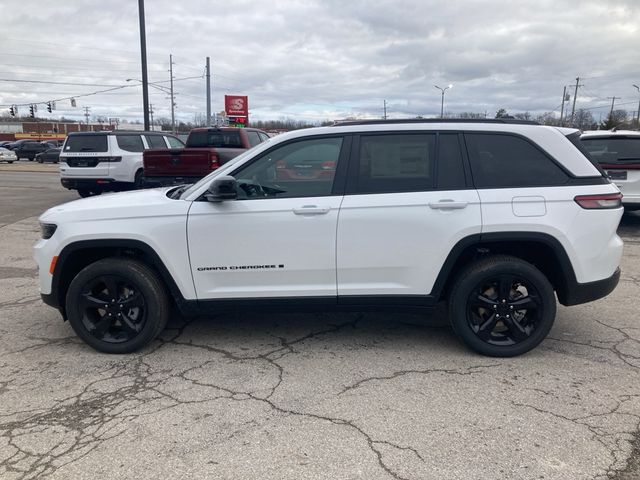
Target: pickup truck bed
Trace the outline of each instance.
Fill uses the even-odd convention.
[[[263,131],[247,128],[216,127],[212,128],[201,128],[192,130],[187,139],[185,148],[178,149],[162,150],[153,149],[144,151],[143,158],[145,185],[150,186],[157,186],[192,183],[198,180],[240,154],[267,139],[268,135]]]

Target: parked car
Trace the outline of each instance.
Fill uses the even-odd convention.
[[[36,154],[43,152],[48,148],[50,148],[50,146],[41,142],[35,141],[25,141],[27,142],[20,143],[13,148],[13,151],[17,154],[18,159],[22,158],[26,158],[30,161],[36,160],[35,159]]]
[[[5,146],[3,147],[8,149],[13,150],[22,144],[27,142],[31,142],[34,140],[25,139],[22,139],[18,140],[12,141],[4,145]]]
[[[640,131],[587,131],[581,137],[582,143],[593,159],[604,169],[611,180],[616,184],[623,194],[623,207],[629,211],[640,210]]]
[[[99,351],[115,353],[131,352],[147,344],[163,330],[174,304],[185,316],[243,309],[381,309],[425,311],[446,299],[450,322],[456,334],[473,350],[491,356],[514,356],[531,350],[545,338],[554,323],[557,302],[575,306],[610,294],[619,281],[623,243],[616,231],[623,212],[620,192],[580,150],[579,130],[508,121],[420,121],[365,121],[285,133],[250,150],[192,185],[125,193],[70,202],[53,208],[41,215],[42,238],[34,247],[43,301],[59,309],[81,339]],[[305,176],[277,177],[278,161],[293,165],[317,164],[321,153],[323,163],[334,165],[329,174],[310,179]]]
[[[143,187],[143,151],[150,148],[161,149],[176,148],[184,145],[180,140],[171,135],[158,132],[143,132],[112,131],[108,132],[75,132],[69,134],[60,153],[60,163],[61,183],[65,188],[77,190],[80,196],[85,197],[99,194],[105,191],[115,191],[135,189]]]
[[[55,163],[59,163],[59,156],[62,149],[57,147],[55,148],[49,148],[43,152],[36,155],[36,161],[40,163],[49,163],[47,162]]]
[[[260,130],[249,128],[215,127],[213,128],[200,128],[192,130],[187,138],[186,147],[181,149],[161,150],[150,150],[144,152],[144,169],[145,183],[151,186],[172,185],[184,183],[193,183],[227,162],[249,149],[269,139],[267,134]]]
[[[0,147],[0,162],[6,162],[11,164],[15,161],[17,161],[17,157],[15,153],[12,151],[6,148],[2,147]]]

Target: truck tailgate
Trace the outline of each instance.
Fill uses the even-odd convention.
[[[145,176],[178,176],[182,177],[195,176],[203,176],[207,174],[211,171],[210,162],[210,149],[204,148],[184,148],[180,149],[170,149],[146,150],[143,155],[144,159],[144,172]]]

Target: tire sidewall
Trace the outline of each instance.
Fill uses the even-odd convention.
[[[479,353],[486,355],[500,357],[508,357],[520,355],[529,351],[534,348],[544,340],[553,325],[556,313],[556,298],[553,288],[547,278],[539,270],[529,263],[514,258],[510,260],[501,261],[485,262],[468,269],[460,275],[450,297],[449,308],[451,325],[455,332],[470,348]],[[504,274],[517,276],[527,280],[537,289],[540,296],[540,316],[537,327],[530,337],[518,344],[506,346],[492,345],[481,340],[469,326],[467,320],[467,302],[473,290],[485,279]]]
[[[168,305],[165,291],[154,273],[142,264],[134,261],[115,259],[109,259],[96,262],[82,269],[72,281],[66,294],[66,306],[69,322],[74,331],[79,337],[96,350],[106,353],[128,353],[133,352],[143,347],[156,337],[164,327],[168,318]],[[132,339],[121,343],[109,343],[96,338],[86,329],[82,321],[83,315],[78,300],[86,284],[102,275],[118,275],[131,281],[139,290],[144,299],[146,310],[146,319],[143,328],[139,334]]]

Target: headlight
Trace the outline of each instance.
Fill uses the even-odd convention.
[[[53,224],[42,223],[40,224],[41,230],[41,234],[43,239],[47,239],[51,238],[54,234],[57,228],[57,225]]]

